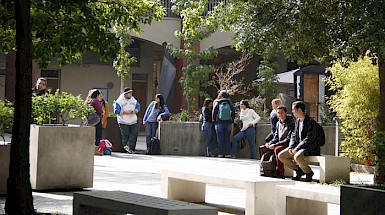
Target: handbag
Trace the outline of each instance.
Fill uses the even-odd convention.
[[[100,118],[98,114],[94,112],[95,113],[93,113],[89,116],[88,117],[84,116],[83,121],[84,124],[88,126],[94,126],[100,122]]]

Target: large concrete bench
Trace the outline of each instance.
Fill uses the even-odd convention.
[[[162,170],[161,175],[161,196],[164,198],[192,202],[205,202],[206,184],[212,184],[245,189],[246,196],[245,215],[253,215],[258,214],[265,215],[274,214],[275,200],[275,196],[274,194],[276,185],[290,185],[295,183],[294,181],[275,178],[265,177],[257,175],[253,175],[249,172],[242,174],[239,173],[235,174],[231,171],[216,170],[204,171],[191,171]]]
[[[329,155],[323,155],[319,156],[310,156],[306,157],[307,161],[313,164],[316,164],[320,166],[320,182],[323,183],[327,182],[331,182],[335,180],[344,180],[344,181],[349,183],[350,181],[350,158],[346,157],[333,156]]]
[[[128,214],[147,215],[192,215],[196,214],[207,215],[214,215],[218,214],[218,210],[216,208],[212,207],[173,200],[138,194],[119,191],[85,191],[83,192],[78,192],[74,193],[73,206],[73,215],[124,215]]]
[[[327,215],[328,211],[327,204],[329,203],[336,204],[340,205],[340,188],[328,185],[311,184],[300,182],[294,185],[277,185],[275,194],[276,196],[275,215],[295,215],[302,214],[323,215]]]

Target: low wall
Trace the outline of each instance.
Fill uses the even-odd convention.
[[[204,145],[205,141],[204,137],[204,133],[201,129],[201,123],[197,122],[185,122],[167,121],[165,122],[160,122],[160,128],[161,154],[170,155],[193,155],[198,156],[206,154]],[[336,126],[323,126],[325,133],[326,142],[324,146],[321,147],[321,154],[330,155],[336,155]],[[256,130],[255,143],[257,148],[265,143],[264,139],[271,131],[271,123],[258,123]],[[246,138],[240,144],[238,142],[236,158],[250,158],[250,150]],[[260,159],[259,153],[257,151],[257,159]],[[212,150],[215,154],[216,149]]]
[[[0,187],[0,194],[6,194],[7,192],[7,181],[9,173],[10,154],[10,151],[11,145],[0,145]]]
[[[31,125],[30,144],[30,176],[32,189],[39,190],[56,189],[84,188],[93,186],[94,145],[95,131],[95,127],[81,126],[70,126],[50,125],[44,126]]]

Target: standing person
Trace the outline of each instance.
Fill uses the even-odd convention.
[[[226,148],[226,153],[225,157],[231,158],[231,145],[230,140],[232,129],[232,124],[234,121],[235,115],[235,111],[234,106],[230,99],[229,100],[229,96],[228,91],[222,90],[219,94],[214,104],[212,117],[218,139],[218,145],[219,153],[218,157],[221,158],[224,156],[224,152],[223,148],[224,144]]]
[[[97,89],[92,89],[94,90],[90,90],[86,100],[85,103],[93,107],[100,118],[101,120],[103,113],[103,109],[101,103],[100,105],[101,97],[101,92]],[[100,141],[102,138],[102,121],[100,120],[98,124],[95,125],[96,130],[95,137],[95,146],[99,146]]]
[[[248,140],[250,148],[250,156],[251,160],[256,158],[255,136],[255,126],[257,122],[261,119],[259,115],[252,109],[250,107],[248,101],[244,100],[243,99],[240,103],[241,112],[240,113],[240,119],[242,122],[242,129],[234,136],[233,141],[232,150],[231,155],[235,158],[237,143],[238,141],[246,136]]]
[[[316,156],[320,155],[320,146],[317,135],[317,123],[314,119],[309,117],[305,110],[305,104],[301,101],[297,101],[292,104],[292,111],[294,116],[297,117],[295,128],[291,137],[289,147],[285,149],[278,154],[279,159],[289,168],[295,170],[296,176],[292,179],[298,180],[304,175],[306,175],[306,182],[310,182],[314,174],[310,167],[305,159],[306,156]]]
[[[279,99],[274,99],[271,101],[272,109],[273,109],[270,114],[271,127],[271,131],[269,135],[265,138],[265,142],[267,143],[271,141],[273,138],[276,131],[276,125],[279,119],[277,115],[277,107],[281,105],[281,100]]]
[[[47,80],[45,78],[41,77],[37,80],[37,81],[35,86],[32,89],[32,95],[33,97],[36,96],[44,95],[46,92]]]
[[[151,139],[156,136],[156,131],[158,127],[158,123],[162,120],[162,116],[169,116],[170,112],[165,104],[164,98],[161,94],[157,94],[155,98],[155,101],[152,101],[147,108],[143,119],[143,124],[145,127],[146,135],[146,139],[147,151],[149,150],[151,142]]]
[[[109,106],[108,102],[104,100],[103,94],[101,91],[101,103],[104,113],[102,119],[102,138],[104,138],[104,129],[106,128],[107,124],[107,120],[109,113]]]
[[[287,115],[287,109],[285,106],[281,105],[277,108],[277,113],[279,120],[276,125],[276,131],[273,138],[270,142],[265,144],[265,147],[274,150],[274,153],[277,161],[278,173],[277,177],[284,178],[284,165],[280,160],[278,157],[279,152],[280,152],[289,146],[291,136],[293,131],[294,131],[295,125],[295,120],[293,116],[289,115]]]
[[[140,110],[140,105],[138,101],[134,98],[132,89],[127,87],[120,95],[114,104],[114,113],[117,114],[117,120],[121,132],[123,148],[129,153],[134,153],[136,146],[139,128],[137,114]]]
[[[201,112],[203,119],[202,130],[204,131],[205,135],[205,149],[206,157],[211,157],[213,156],[211,152],[212,147],[213,147],[216,142],[216,138],[215,131],[212,119],[212,115],[213,103],[212,99],[208,98],[206,98],[203,104],[203,106]]]

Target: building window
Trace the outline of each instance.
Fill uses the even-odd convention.
[[[41,77],[43,77],[47,79],[47,89],[50,90],[52,91],[50,92],[54,92],[58,89],[60,89],[60,75],[61,71],[59,70],[41,70]]]

